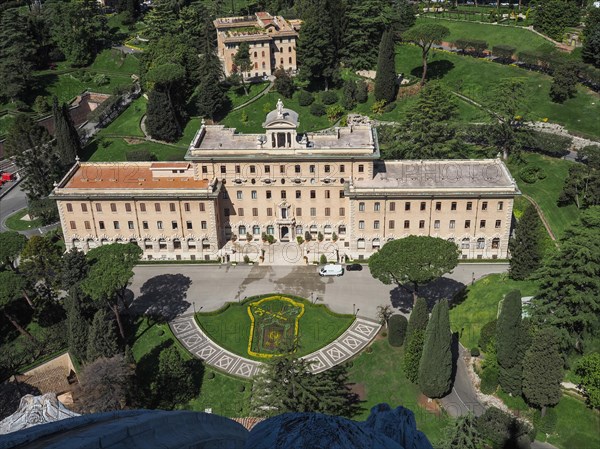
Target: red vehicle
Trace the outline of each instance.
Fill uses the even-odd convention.
[[[1,183],[2,183],[15,180],[15,175],[12,173],[3,172],[1,176]]]

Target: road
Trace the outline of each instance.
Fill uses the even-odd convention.
[[[8,230],[5,225],[5,222],[8,217],[17,211],[27,207],[27,198],[25,193],[19,184],[10,191],[10,192],[0,199],[0,233]],[[41,228],[36,228],[24,231],[18,231],[21,233],[28,236],[42,234],[57,227],[60,224],[56,223],[54,224],[48,225]]]

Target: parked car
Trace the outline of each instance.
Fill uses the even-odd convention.
[[[361,264],[355,263],[353,264],[346,265],[346,270],[349,271],[362,271],[363,268]]]
[[[330,264],[328,265],[323,266],[325,267],[320,268],[319,272],[318,272],[320,276],[342,276],[344,272],[344,268],[339,264]]]

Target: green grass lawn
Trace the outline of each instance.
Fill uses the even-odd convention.
[[[227,95],[231,102],[231,107],[234,108],[248,101],[253,98],[259,94],[268,87],[269,83],[265,82],[262,83],[248,84],[248,95],[245,95],[243,87],[241,85],[237,86],[233,86],[227,91]]]
[[[524,28],[507,27],[488,24],[472,23],[464,21],[437,19],[422,17],[417,20],[417,24],[426,23],[436,23],[447,27],[450,31],[450,35],[443,40],[449,42],[454,42],[458,39],[466,39],[483,40],[488,43],[488,49],[500,44],[509,45],[517,48],[517,51],[532,51],[549,42],[540,36],[531,31]],[[485,15],[489,14],[490,10],[488,8],[484,13]],[[477,14],[475,20],[480,20]]]
[[[147,101],[143,96],[140,96],[109,125],[98,133],[99,136],[106,136],[104,135],[116,136],[120,135],[125,136],[134,136],[145,137],[140,127],[140,122],[143,115],[145,114]]]
[[[230,351],[248,358],[265,362],[264,358],[253,357],[248,354],[248,350],[251,322],[248,312],[248,304],[259,299],[257,297],[247,299],[243,304],[232,303],[221,313],[196,313],[196,319],[199,324],[212,339]],[[302,356],[318,350],[342,334],[350,325],[355,318],[350,315],[336,315],[323,305],[314,305],[309,301],[291,297],[296,301],[301,301],[305,306],[304,314],[299,321],[300,348],[297,355]]]
[[[600,96],[579,85],[576,97],[559,104],[550,101],[549,94],[552,78],[548,76],[511,66],[507,66],[482,59],[457,55],[449,52],[433,50],[430,56],[428,74],[430,79],[439,78],[453,90],[484,104],[488,101],[490,93],[501,79],[520,78],[525,82],[525,94],[522,99],[523,105],[522,115],[529,120],[537,121],[547,118],[551,121],[563,125],[570,131],[596,138],[600,137],[600,129],[597,118],[600,114]],[[396,51],[396,67],[398,72],[420,74],[422,65],[419,48],[411,45],[398,45]]]
[[[23,216],[25,216],[28,212],[27,208],[22,210],[18,211],[7,218],[5,223],[6,227],[12,230],[17,231],[21,231],[38,228],[38,227],[42,226],[42,219],[26,220],[22,220]]]
[[[138,74],[140,73],[139,59],[133,54],[126,54],[116,49],[107,49],[97,55],[96,59],[88,69],[89,70],[101,73],[112,74],[121,74],[125,75]]]
[[[557,205],[557,201],[564,184],[564,181],[568,175],[568,170],[574,163],[566,160],[553,158],[533,153],[522,153],[524,163],[518,163],[514,161],[509,162],[509,167],[513,176],[517,182],[521,191],[531,197],[538,203],[557,238],[561,238],[567,228],[578,219],[580,212],[575,205],[571,205],[560,207]],[[532,184],[523,182],[518,173],[527,165],[534,165],[543,169],[547,177]]]
[[[467,288],[464,300],[450,309],[450,318],[452,330],[459,332],[461,343],[467,348],[477,347],[481,329],[486,323],[496,319],[499,302],[507,292],[516,289],[520,290],[522,296],[530,296],[535,294],[537,290],[536,282],[530,281],[516,281],[509,279],[506,274],[492,274],[476,282]]]
[[[349,370],[349,375],[350,382],[364,386],[366,397],[362,406],[365,411],[354,419],[363,420],[368,417],[370,408],[379,403],[387,403],[393,408],[401,405],[410,409],[414,412],[418,429],[424,432],[433,444],[438,443],[443,434],[444,429],[451,420],[443,413],[435,414],[419,406],[419,399],[421,395],[419,387],[406,379],[402,369],[403,349],[391,347],[386,339],[376,341],[371,345],[372,353],[363,352],[352,361],[352,366]]]
[[[82,161],[99,162],[115,162],[126,161],[126,152],[134,150],[148,150],[156,155],[158,161],[174,160],[178,160],[182,161],[186,152],[186,148],[162,144],[154,142],[140,140],[139,142],[133,143],[128,143],[124,138],[102,138],[91,141],[84,149],[81,156]]]

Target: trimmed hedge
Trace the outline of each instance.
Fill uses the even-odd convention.
[[[507,45],[497,45],[493,47],[492,48],[492,52],[493,56],[497,57],[503,60],[511,60],[517,49],[515,47]]]
[[[534,165],[528,165],[522,169],[519,173],[521,180],[529,184],[532,184],[546,177],[546,175],[542,168]]]
[[[132,150],[126,152],[126,157],[127,161],[157,161],[157,156],[153,153],[145,149],[139,150]]]
[[[398,347],[402,346],[405,340],[408,323],[408,321],[405,316],[398,314],[393,314],[388,321],[388,340],[390,345],[394,347]]]
[[[472,53],[476,55],[481,55],[488,47],[487,42],[482,40],[466,39],[457,39],[454,43],[454,45],[465,53]]]

